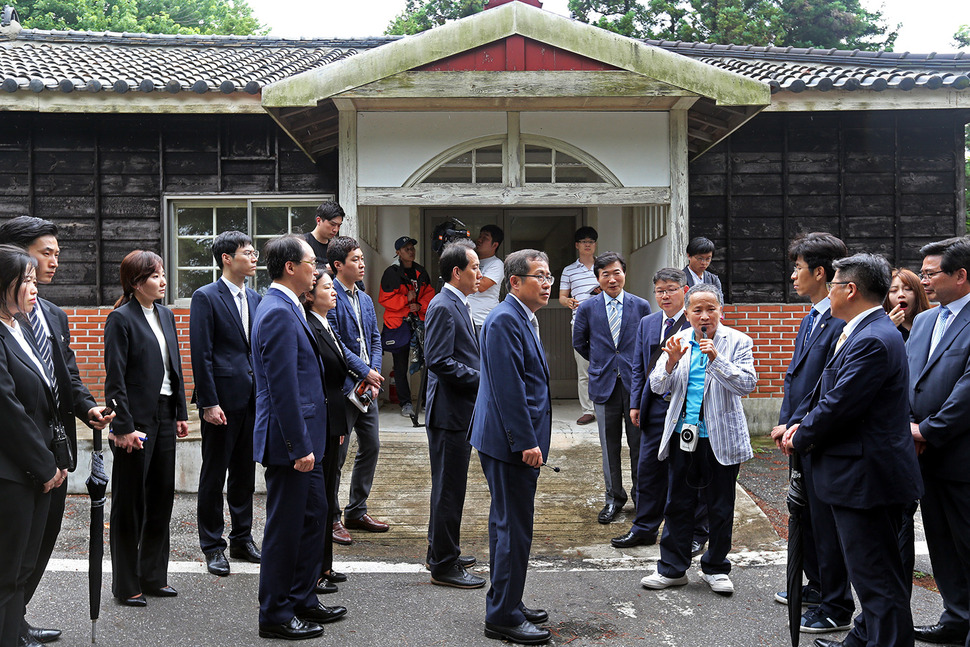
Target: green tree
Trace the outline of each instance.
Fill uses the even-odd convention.
[[[391,35],[413,35],[442,25],[448,22],[469,16],[482,11],[486,0],[407,0],[405,10],[390,23],[385,33]]]
[[[240,35],[265,34],[268,30],[254,15],[246,0],[17,0],[17,9],[24,27],[41,29],[107,31],[182,34],[231,34]]]
[[[960,27],[954,35],[954,40],[957,46],[961,48],[966,48],[970,47],[970,24]]]

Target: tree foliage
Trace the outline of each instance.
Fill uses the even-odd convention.
[[[486,0],[407,0],[405,10],[392,21],[384,33],[392,35],[413,35],[444,24],[450,21],[466,17],[482,11]]]
[[[954,40],[957,46],[961,48],[970,48],[970,24],[960,27],[954,35]]]
[[[231,34],[240,35],[263,34],[268,31],[256,18],[246,0],[16,0],[16,7],[24,27],[42,29],[187,34]]]

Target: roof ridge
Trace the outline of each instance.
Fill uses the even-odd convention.
[[[403,38],[399,36],[379,36],[339,38],[335,37],[293,38],[284,38],[267,35],[209,35],[187,34],[153,34],[128,32],[60,30],[23,29],[11,40],[36,42],[57,43],[113,44],[136,45],[175,45],[182,46],[195,44],[208,46],[263,47],[269,46],[286,47],[350,47],[359,46],[372,47]]]

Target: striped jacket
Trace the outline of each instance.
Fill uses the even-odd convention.
[[[752,354],[753,342],[747,335],[721,324],[715,330],[714,339],[717,358],[708,364],[705,378],[704,397],[704,419],[714,455],[722,465],[738,464],[753,457],[746,420],[740,399],[755,389],[757,381]],[[662,354],[650,376],[651,391],[660,394],[670,392],[671,397],[657,458],[662,461],[667,457],[670,443],[682,413],[688,380],[689,356],[685,355],[669,375],[666,371],[667,352]],[[694,333],[693,328],[688,328],[675,335],[686,344]]]

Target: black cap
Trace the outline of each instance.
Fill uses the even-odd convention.
[[[395,252],[399,251],[403,247],[409,244],[417,244],[418,241],[408,236],[402,236],[396,240],[394,244]]]

